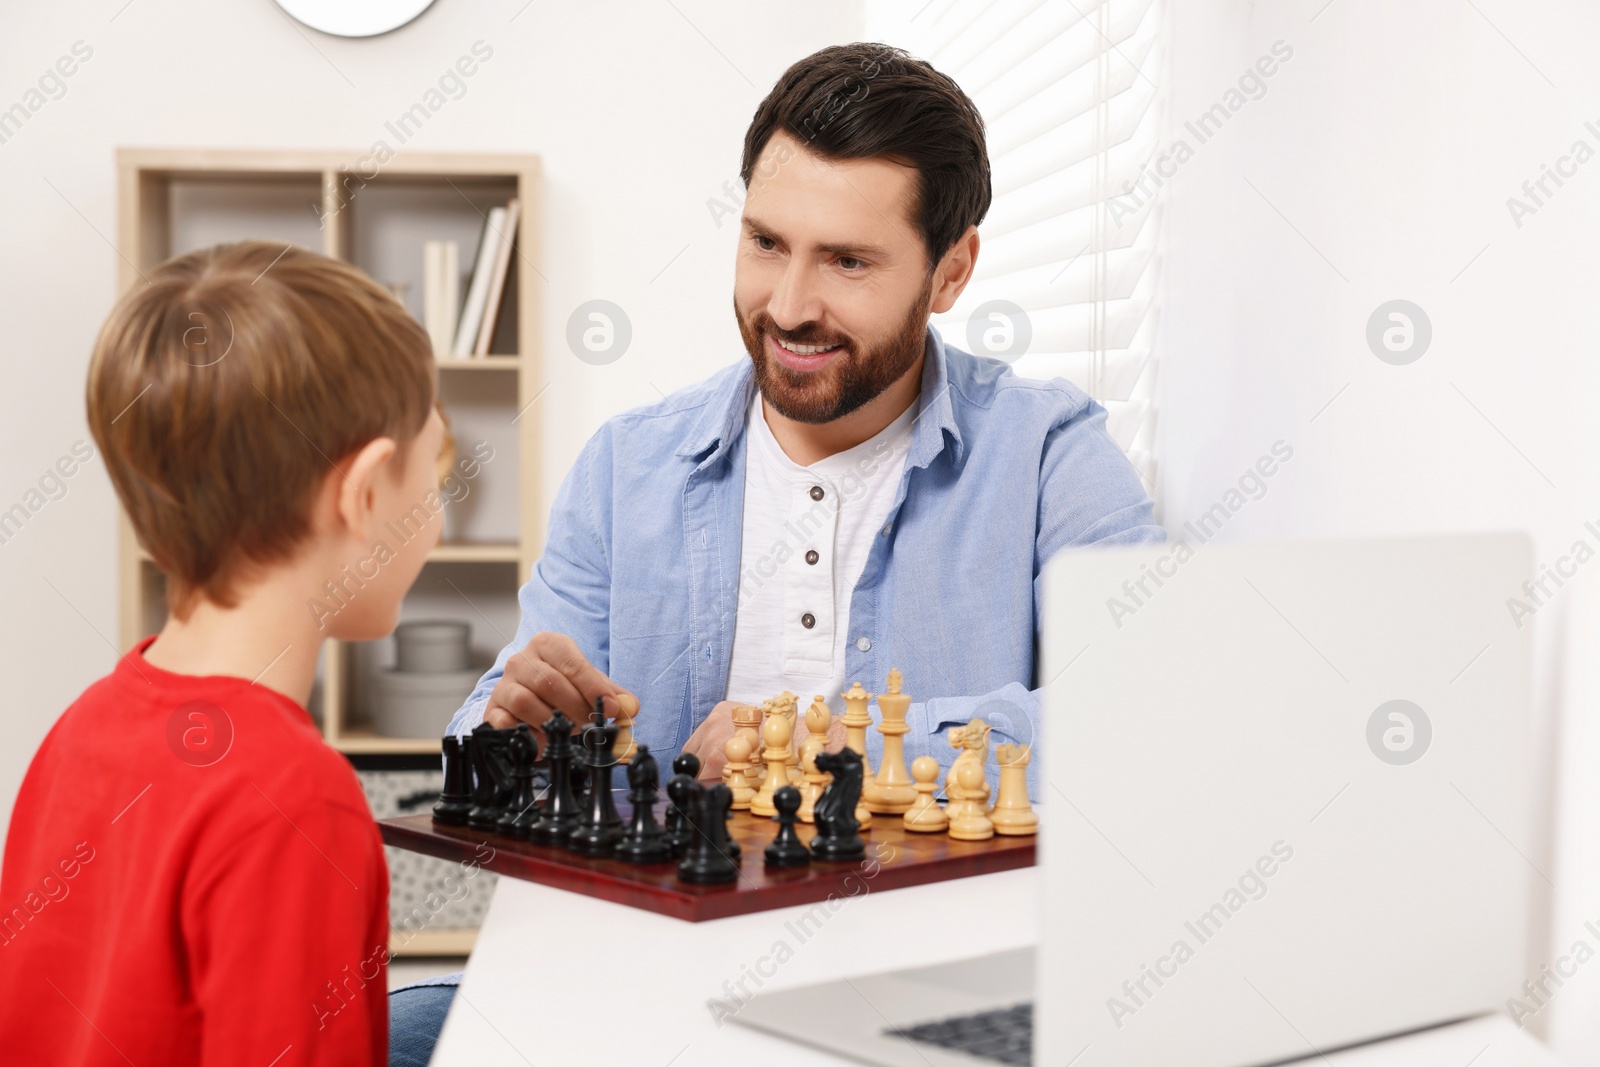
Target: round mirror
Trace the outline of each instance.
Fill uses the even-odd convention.
[[[279,6],[293,18],[312,28],[328,34],[346,37],[368,37],[386,33],[410,22],[430,6],[433,0],[276,0]]]

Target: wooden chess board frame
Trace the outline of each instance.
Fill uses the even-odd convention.
[[[906,832],[898,815],[874,815],[871,829],[862,835],[867,848],[864,859],[851,862],[817,862],[798,869],[766,868],[762,853],[778,828],[771,819],[736,810],[728,824],[730,838],[741,846],[740,877],[732,884],[705,886],[683,882],[676,877],[676,861],[642,866],[607,858],[585,858],[559,847],[543,846],[489,832],[435,824],[428,813],[379,821],[385,844],[448,860],[474,864],[503,876],[521,879],[691,922],[699,922],[1033,866],[1036,854],[1035,836],[998,836],[983,842],[959,842],[942,833]],[[617,792],[617,805],[626,822],[629,810],[625,794]],[[798,833],[809,844],[816,827],[800,823]]]

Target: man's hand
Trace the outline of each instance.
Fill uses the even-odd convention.
[[[614,717],[619,709],[619,698],[627,698],[636,710],[638,700],[589,663],[569,636],[545,632],[536,634],[524,649],[512,655],[505,664],[503,675],[492,690],[483,719],[492,727],[503,728],[525,722],[539,729],[557,707],[580,727],[588,722],[597,698],[604,698],[607,717]]]
[[[720,780],[726,763],[724,745],[733,735],[736,729],[732,717],[733,709],[739,706],[736,701],[722,701],[715,705],[710,714],[691,735],[681,751],[696,755],[700,760],[701,765],[698,778],[702,781]]]

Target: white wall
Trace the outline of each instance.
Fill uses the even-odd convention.
[[[1167,318],[1160,448],[1169,529],[1205,512],[1279,438],[1295,456],[1224,528],[1223,538],[1349,536],[1518,527],[1534,535],[1539,560],[1553,563],[1600,513],[1594,311],[1600,286],[1600,160],[1588,163],[1518,228],[1505,202],[1581,138],[1600,149],[1597,74],[1589,48],[1600,35],[1600,12],[1577,2],[1332,0],[1255,4],[1242,0],[1187,0],[1175,6],[1176,112],[1179,126],[1211,106],[1278,39],[1295,49],[1260,99],[1247,104],[1180,169],[1171,186],[1170,314]],[[1593,712],[1565,676],[1582,677],[1587,648],[1569,645],[1570,589],[1537,615],[1536,741],[1552,830],[1513,834],[1520,849],[1560,886],[1535,926],[1534,968],[1570,950],[1586,919],[1600,918],[1593,873],[1597,849],[1578,816],[1592,809],[1593,769],[1569,755],[1558,783],[1556,750],[1571,754]],[[1577,1063],[1600,1063],[1600,964],[1590,963],[1529,1023]],[[1385,364],[1366,347],[1365,323],[1377,305],[1399,297],[1420,304],[1434,325],[1431,349],[1409,367]]]
[[[0,511],[16,502],[75,440],[87,440],[82,397],[87,351],[115,295],[115,147],[119,145],[366,148],[478,39],[494,49],[461,97],[438,111],[407,147],[422,150],[534,151],[543,156],[547,176],[545,346],[549,391],[542,400],[547,500],[587,436],[612,412],[658,398],[744,355],[730,312],[734,224],[716,225],[705,203],[737,176],[743,133],[758,102],[785,66],[820,47],[860,36],[860,5],[852,0],[756,5],[720,0],[567,3],[442,0],[415,22],[385,37],[357,42],[331,38],[289,22],[269,0],[105,0],[91,4],[6,4],[0,14],[0,109],[7,108],[78,40],[93,54],[0,150],[0,351],[6,387],[0,394]],[[0,672],[7,682],[0,712],[0,826],[6,821],[26,764],[55,717],[116,658],[115,501],[97,462],[70,480],[67,496],[44,507],[0,553]],[[576,305],[597,296],[615,301],[630,315],[635,336],[625,357],[606,368],[582,363],[565,348],[565,320]]]

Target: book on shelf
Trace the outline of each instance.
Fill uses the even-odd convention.
[[[452,241],[427,241],[424,247],[424,323],[431,340],[436,359],[447,357],[451,351],[456,330],[459,304],[459,243]]]
[[[473,268],[452,349],[452,355],[458,358],[467,358],[474,354],[489,292],[490,278],[498,249],[497,237],[503,231],[507,208],[495,207],[488,211],[480,238]]]
[[[520,340],[518,336],[519,314],[518,282],[521,253],[515,250],[511,256],[498,313],[488,349],[489,353],[517,354],[520,348]]]
[[[486,356],[490,350],[490,344],[501,307],[508,272],[514,249],[515,236],[520,216],[520,202],[516,197],[507,202],[503,224],[497,236],[495,260],[492,269],[484,311],[474,349],[474,356]]]

